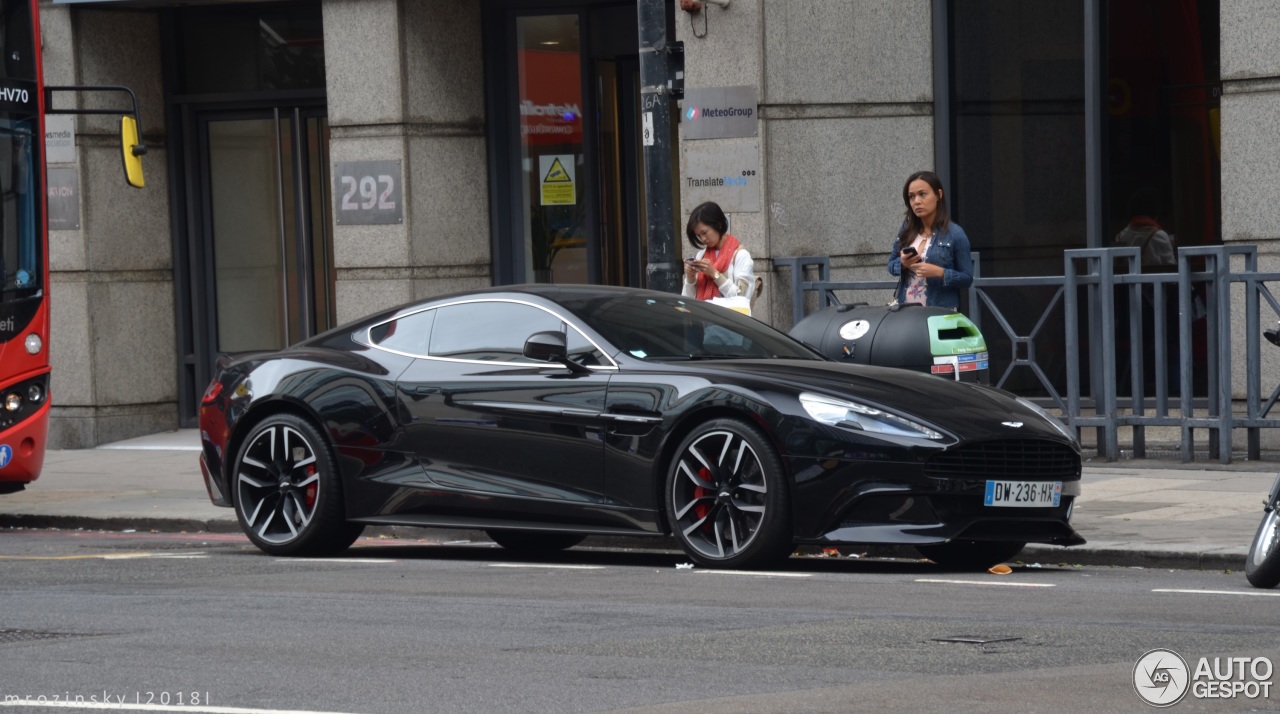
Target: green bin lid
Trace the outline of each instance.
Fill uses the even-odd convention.
[[[937,356],[967,354],[987,351],[986,344],[983,336],[971,320],[959,313],[949,313],[949,314],[929,316],[927,320],[931,354]]]

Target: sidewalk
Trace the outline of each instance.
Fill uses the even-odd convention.
[[[1091,460],[1084,465],[1083,495],[1078,499],[1072,522],[1089,544],[1067,549],[1050,546],[1029,546],[1018,559],[1031,562],[1243,570],[1245,555],[1262,515],[1262,501],[1280,464],[1272,462],[1194,463],[1150,459],[1109,463]],[[187,429],[118,442],[93,449],[48,452],[41,478],[22,492],[0,497],[0,527],[129,530],[240,532],[233,510],[210,505],[198,468],[198,431]],[[396,527],[368,530],[435,542],[463,539],[484,540],[482,533]],[[665,539],[615,538],[597,542],[633,548],[675,548],[673,543]]]

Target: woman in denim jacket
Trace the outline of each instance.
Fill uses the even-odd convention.
[[[898,303],[919,303],[929,306],[959,309],[961,291],[972,284],[972,264],[970,244],[967,236],[960,226],[950,221],[940,179],[933,172],[923,171],[912,174],[905,183],[903,193],[906,215],[888,260],[888,272],[901,277],[896,296]],[[915,248],[915,255],[903,255],[902,251],[908,247]]]

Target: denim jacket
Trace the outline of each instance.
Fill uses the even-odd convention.
[[[934,235],[924,257],[924,261],[944,268],[943,278],[927,278],[926,305],[931,306],[959,309],[961,292],[972,284],[972,258],[969,240],[963,228],[951,221],[947,229]],[[899,242],[895,239],[887,265],[889,273],[895,276],[901,276],[902,271]],[[906,281],[899,281],[896,297],[899,302],[905,301]]]

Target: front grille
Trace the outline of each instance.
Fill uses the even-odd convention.
[[[845,527],[863,525],[870,523],[931,524],[939,520],[925,497],[896,494],[868,496],[859,500],[842,516],[840,526]]]
[[[969,444],[937,454],[929,459],[924,470],[926,476],[937,478],[968,479],[1014,478],[1041,480],[1073,480],[1081,473],[1079,455],[1068,445],[1050,441],[1033,439],[1011,439]]]

